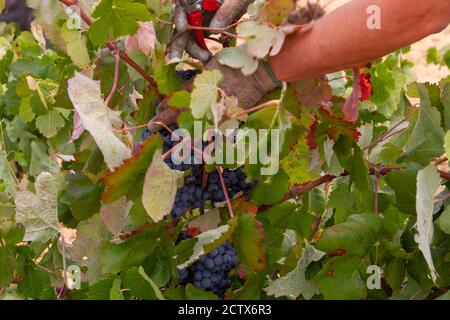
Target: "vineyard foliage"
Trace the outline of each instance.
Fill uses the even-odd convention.
[[[406,59],[407,47],[367,65],[318,78],[283,85],[264,96],[259,110],[246,114],[237,101],[218,88],[223,77],[218,70],[204,71],[195,77],[192,92],[175,71],[202,68],[202,64],[186,56],[178,63],[166,64],[165,49],[175,34],[172,22],[174,10],[171,0],[80,0],[68,10],[73,1],[28,0],[36,16],[30,31],[21,31],[15,25],[0,23],[0,293],[2,299],[393,299],[448,298],[450,283],[450,177],[445,156],[450,152],[450,76],[436,84],[416,82],[413,64]],[[164,140],[160,133],[148,134],[146,127],[164,97],[178,111],[177,126],[193,132],[194,120],[201,120],[205,128],[279,129],[280,167],[274,176],[259,174],[266,164],[227,165],[226,169],[209,165],[203,168],[204,175],[240,168],[252,185],[249,191],[236,193],[217,203],[206,202],[201,208],[190,208],[177,220],[170,214],[180,188],[191,171],[174,171],[162,160]],[[292,9],[292,0],[257,1],[249,7],[246,20],[231,27],[219,41],[226,40],[226,48],[217,53],[221,63],[251,75],[263,60],[279,51],[287,35],[302,28],[284,23]],[[226,248],[238,266],[228,274],[227,290],[218,295],[180,280],[182,273],[205,257],[213,257]],[[427,62],[449,67],[449,53],[430,48]],[[70,271],[80,267],[81,284]],[[179,238],[184,230],[196,230],[186,239]],[[75,240],[69,238],[67,230],[76,230]],[[371,270],[380,270],[379,285],[376,276]],[[238,42],[230,34],[240,36]]]

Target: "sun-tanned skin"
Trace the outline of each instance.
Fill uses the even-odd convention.
[[[354,0],[330,13],[315,23],[312,29],[308,32],[294,34],[288,37],[280,53],[270,59],[270,64],[276,76],[280,80],[290,82],[313,77],[364,64],[372,60],[383,56],[398,49],[411,44],[431,34],[439,32],[450,24],[450,0]],[[381,29],[370,30],[367,26],[368,15],[367,8],[372,5],[380,6],[381,12]]]
[[[287,37],[286,41],[280,53],[269,60],[270,67],[278,80],[289,82],[320,76],[328,73],[363,65],[398,49],[411,44],[431,34],[439,32],[445,28],[450,22],[450,0],[354,0],[318,20],[305,32],[298,32]],[[238,98],[240,106],[247,109],[255,105],[265,93],[275,88],[276,84],[261,63],[255,74],[246,77],[237,69],[232,69],[219,63],[217,57],[213,57],[205,66],[206,70],[217,69],[223,74],[223,80],[220,85],[225,92]],[[381,29],[368,29],[367,22],[370,16],[366,9],[372,5],[380,6],[381,12]],[[157,116],[152,120],[174,123],[179,111],[168,109],[163,101],[158,109]],[[230,4],[235,4],[237,0],[225,0],[226,10],[230,11]],[[157,130],[160,126],[150,125],[149,130]],[[246,1],[246,5],[253,1]],[[227,23],[222,21],[222,25]]]

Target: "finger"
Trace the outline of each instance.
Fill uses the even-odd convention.
[[[177,32],[185,32],[189,29],[189,25],[186,14],[183,9],[183,8],[179,2],[180,1],[176,1],[175,11],[174,15],[174,19],[173,19]]]
[[[190,36],[188,32],[186,32],[180,35],[169,44],[166,53],[166,59],[167,63],[177,63],[181,61],[182,59],[183,52],[185,51],[187,44],[188,39],[189,40]]]
[[[221,29],[232,24],[236,20],[240,19],[246,11],[248,7],[255,0],[225,0],[225,1],[215,15],[211,21],[210,27],[214,29]],[[218,33],[217,31],[212,33]]]
[[[186,50],[190,56],[201,61],[205,62],[209,60],[211,58],[212,54],[208,51],[203,49],[196,43],[195,39],[191,36],[190,36],[187,41]]]

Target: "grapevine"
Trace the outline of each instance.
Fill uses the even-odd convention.
[[[227,25],[214,27],[214,18],[224,1],[120,0],[88,0],[0,1],[0,217],[0,299],[77,300],[273,300],[415,300],[450,299],[450,175],[448,155],[450,151],[450,52],[447,47],[429,49],[423,60],[447,75],[433,83],[417,81],[410,46],[335,72],[288,83],[279,80],[271,63],[293,36],[308,36],[328,12],[319,1],[268,0],[242,1]],[[12,10],[23,10],[22,20],[18,18]]]

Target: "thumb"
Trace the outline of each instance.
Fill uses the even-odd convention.
[[[210,27],[216,29],[220,29],[228,26],[236,20],[240,19],[247,9],[249,5],[256,0],[225,0],[224,2],[211,21]],[[211,32],[214,33],[219,33],[217,32]]]

